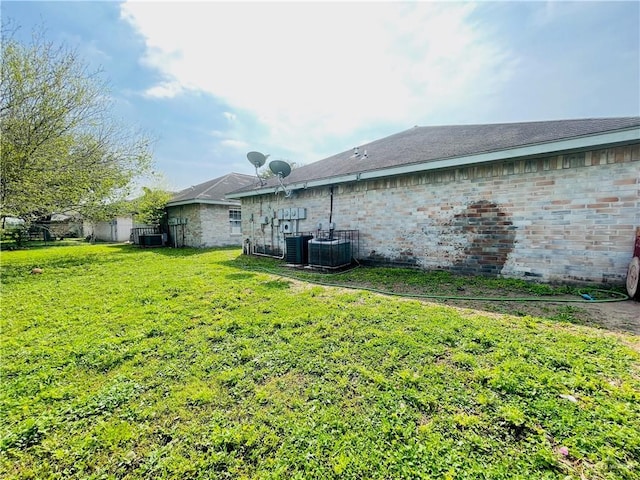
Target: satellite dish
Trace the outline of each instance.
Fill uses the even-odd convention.
[[[260,152],[255,151],[247,152],[247,158],[251,164],[255,166],[256,175],[259,179],[261,187],[265,184],[264,180],[258,173],[258,168],[262,167],[265,163],[267,158],[270,155],[265,155]]]
[[[270,162],[269,166],[270,170],[280,178],[284,178],[288,176],[291,172],[291,166],[287,162],[280,160],[275,160]]]
[[[247,158],[251,164],[255,166],[256,169],[263,166],[264,165],[266,160],[269,155],[265,155],[260,152],[254,151],[252,151],[247,153]]]

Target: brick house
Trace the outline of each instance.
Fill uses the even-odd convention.
[[[304,233],[326,236],[326,230],[357,232],[353,256],[365,263],[408,265],[426,269],[440,268],[466,273],[569,282],[623,283],[633,249],[636,226],[640,226],[640,117],[627,117],[500,124],[416,127],[296,169],[284,181],[285,189],[273,178],[264,186],[247,187],[229,194],[228,198],[242,201],[242,235],[250,252],[285,253],[288,238]]]
[[[176,247],[188,246],[193,247],[205,247],[241,245],[242,241],[241,224],[241,208],[240,201],[228,199],[224,196],[229,192],[255,184],[257,179],[251,176],[235,173],[231,173],[224,176],[190,187],[179,192],[168,202],[166,206],[169,229],[169,245]]]

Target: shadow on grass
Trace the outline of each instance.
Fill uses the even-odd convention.
[[[281,259],[240,255],[236,258],[219,263],[234,268],[279,276],[277,282],[289,278],[312,284],[348,288],[421,301],[450,307],[466,309],[487,315],[503,315],[539,318],[559,324],[571,324],[603,329],[615,332],[638,334],[638,329],[631,324],[631,328],[623,321],[612,322],[593,311],[593,304],[580,298],[581,289],[575,286],[538,283],[515,279],[459,275],[446,271],[425,271],[414,269],[365,266],[338,274],[286,267]],[[595,297],[607,299],[620,298],[620,288],[610,288],[606,290],[596,290]],[[274,284],[272,288],[288,288]],[[589,291],[589,287],[584,287],[585,291]]]
[[[234,274],[229,274],[225,275],[225,278],[229,280],[244,280],[248,279],[253,278],[257,275],[253,273],[232,273]]]
[[[39,249],[57,247],[66,247],[73,246],[88,245],[85,239],[77,238],[67,238],[69,239],[42,241],[43,240],[29,241],[22,245],[18,245],[13,241],[4,241],[0,242],[0,250],[5,251],[17,251]]]
[[[179,248],[165,247],[155,247],[151,248],[147,247],[141,247],[137,245],[129,244],[109,244],[108,247],[119,253],[128,254],[145,252],[147,254],[152,254],[170,257],[187,257],[201,255],[206,253],[212,249],[205,249],[186,247]]]
[[[3,262],[0,273],[3,283],[14,279],[21,278],[30,273],[32,268],[58,268],[81,267],[91,265],[104,265],[117,262],[124,258],[137,255],[178,258],[192,258],[216,250],[239,250],[239,247],[208,249],[186,248],[141,248],[135,245],[126,243],[117,243],[97,242],[92,244],[80,239],[79,241],[64,245],[57,244],[55,249],[56,255],[49,258],[24,257],[20,262],[13,263]],[[41,251],[52,247],[45,244],[14,251],[16,252],[25,251]],[[75,247],[72,255],[64,255],[64,247]],[[98,250],[92,247],[100,247]]]

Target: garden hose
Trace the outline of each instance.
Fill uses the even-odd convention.
[[[604,303],[624,301],[629,299],[629,296],[625,293],[602,289],[590,288],[588,293],[578,291],[579,298],[573,298],[569,299],[565,298],[557,299],[542,297],[477,297],[446,295],[421,294],[403,293],[393,292],[371,287],[348,285],[300,278],[280,271],[276,271],[262,267],[255,267],[249,268],[243,267],[243,269],[253,271],[259,271],[278,276],[321,286],[333,287],[367,291],[380,294],[394,296],[409,298],[444,300],[489,301],[532,302],[567,303]],[[592,295],[599,292],[615,298],[608,298],[598,299]],[[338,272],[335,274],[345,273],[346,272]]]

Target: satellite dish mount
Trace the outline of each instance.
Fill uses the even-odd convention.
[[[282,160],[272,160],[269,165],[270,170],[277,176],[280,186],[284,192],[286,198],[290,197],[292,193],[291,190],[287,189],[282,180],[287,177],[291,172],[291,166],[286,162]],[[275,193],[278,194],[278,188]]]
[[[262,177],[258,173],[258,168],[262,167],[265,163],[269,155],[265,155],[260,152],[255,151],[247,152],[247,158],[251,164],[255,166],[256,175],[260,181],[260,185],[263,186],[265,183]]]

